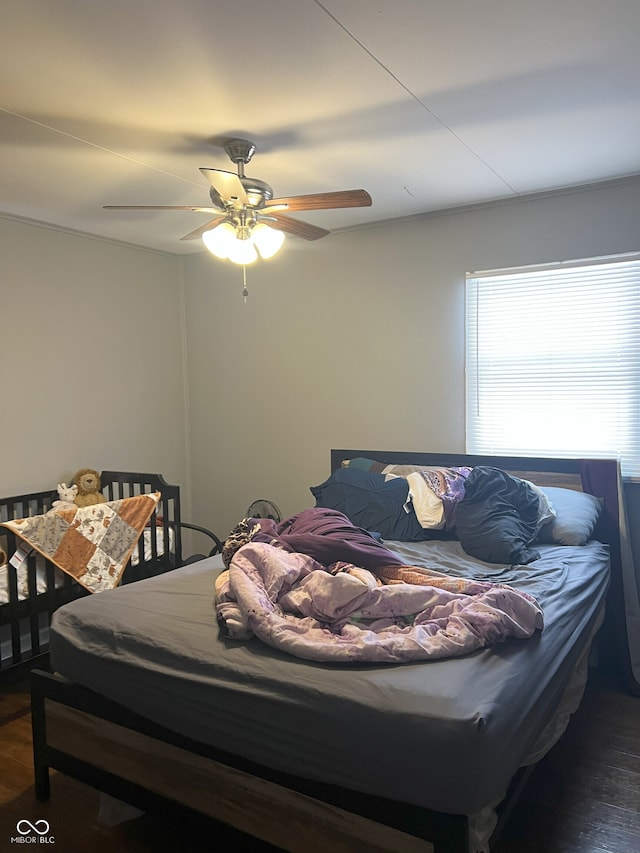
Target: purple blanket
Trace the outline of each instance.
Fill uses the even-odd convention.
[[[314,508],[277,525],[271,522],[250,523],[252,535],[236,549],[227,549],[228,569],[219,576],[216,585],[216,609],[219,622],[228,636],[237,640],[254,636],[268,644],[303,659],[336,663],[398,663],[458,656],[512,637],[527,638],[543,626],[542,610],[531,596],[501,584],[451,578],[439,572],[403,566],[397,558],[373,540],[365,542],[348,521],[317,513],[336,513]],[[329,561],[334,552],[343,554],[353,547],[369,561],[373,571],[342,557]],[[297,550],[304,538],[315,555]],[[336,525],[344,538],[331,542]]]
[[[402,564],[402,560],[386,548],[367,531],[353,525],[344,513],[328,508],[314,507],[302,511],[278,523],[270,519],[245,519],[228,537],[223,550],[223,559],[228,569],[233,554],[238,548],[250,541],[272,544],[287,551],[307,554],[323,565],[328,566],[341,560],[372,570],[385,566]]]

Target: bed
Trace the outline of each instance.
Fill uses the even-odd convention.
[[[3,525],[19,519],[41,517],[49,513],[58,495],[55,490],[0,498],[0,668],[0,678],[4,681],[19,674],[23,670],[45,661],[48,654],[49,621],[52,613],[60,606],[87,593],[84,588],[40,553],[25,545],[15,531]],[[128,472],[105,471],[101,473],[102,493],[109,502],[147,493],[160,493],[159,501],[135,546],[122,576],[121,583],[127,584],[172,570],[184,563],[182,531],[190,528],[204,534],[210,543],[210,553],[214,553],[222,546],[215,534],[205,528],[181,521],[180,488],[167,482],[162,475]],[[23,562],[18,559],[22,552]]]
[[[575,535],[576,519],[582,544],[537,541],[531,561],[516,565],[479,560],[465,551],[454,534],[441,533],[402,541],[371,536],[372,541],[397,555],[397,564],[435,568],[450,577],[508,586],[532,597],[544,613],[544,628],[456,656],[389,664],[302,659],[261,641],[232,639],[219,629],[214,591],[226,568],[220,556],[196,562],[177,571],[64,606],[54,617],[50,641],[53,672],[31,672],[36,796],[49,798],[49,768],[57,768],[141,809],[171,809],[186,817],[230,825],[285,850],[314,853],[351,850],[456,853],[488,850],[531,766],[556,743],[582,696],[591,648],[607,610],[619,612],[618,464],[614,461],[556,460],[348,450],[333,450],[330,480],[313,490],[318,507],[347,460],[381,464],[503,472],[532,488],[542,487],[581,506],[559,536]],[[408,478],[375,474],[384,478],[383,517],[389,519],[389,490],[398,490],[406,515]],[[230,560],[233,566],[247,550],[240,548]]]

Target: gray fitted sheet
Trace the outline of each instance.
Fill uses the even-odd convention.
[[[255,640],[235,642],[221,638],[214,614],[214,580],[222,565],[217,556],[164,575],[72,602],[56,612],[51,629],[51,662],[58,672],[171,729],[278,770],[446,812],[470,814],[498,802],[554,712],[601,611],[609,576],[608,548],[594,541],[583,547],[540,546],[541,558],[528,566],[504,567],[479,562],[465,554],[457,541],[410,544],[386,543],[411,563],[457,574],[509,583],[536,596],[544,611],[545,628],[531,639],[513,640],[460,658],[400,665],[340,666],[314,663],[292,658]]]

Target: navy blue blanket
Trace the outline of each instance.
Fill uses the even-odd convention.
[[[528,483],[499,469],[486,466],[475,466],[465,482],[465,493],[456,510],[456,534],[467,553],[487,562],[525,565],[540,557],[539,552],[529,546],[536,537],[539,511],[539,498]]]

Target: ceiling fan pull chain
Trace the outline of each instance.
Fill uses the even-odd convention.
[[[243,265],[242,270],[243,268],[243,289],[242,293],[244,300],[245,305],[247,301],[248,291],[246,283],[246,265]]]

